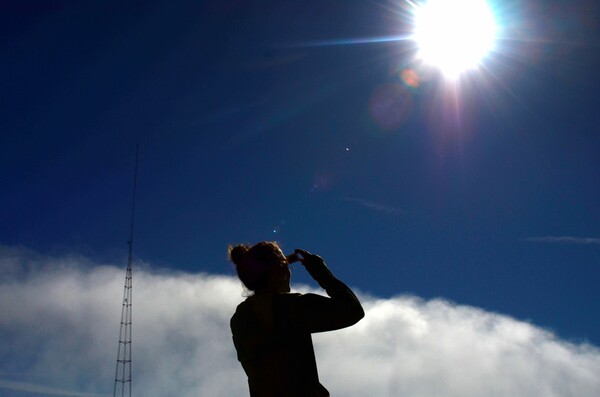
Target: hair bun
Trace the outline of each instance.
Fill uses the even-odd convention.
[[[232,262],[237,266],[238,266],[243,262],[246,255],[250,249],[250,247],[246,245],[242,244],[240,244],[229,248],[229,256]]]

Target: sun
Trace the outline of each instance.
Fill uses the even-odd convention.
[[[455,79],[468,70],[476,68],[494,48],[498,29],[492,10],[486,0],[425,0],[427,1],[413,5],[414,29],[412,37],[418,48],[417,57],[426,64],[439,68],[448,79]]]

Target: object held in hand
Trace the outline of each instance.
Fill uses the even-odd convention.
[[[300,254],[296,252],[286,256],[287,263],[288,265],[293,263],[296,262],[301,261],[302,258],[301,258]]]

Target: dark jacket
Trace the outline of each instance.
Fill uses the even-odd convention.
[[[238,357],[247,375],[251,397],[326,397],[330,394],[319,381],[312,342],[311,333],[329,331],[347,327],[356,323],[365,315],[360,303],[352,291],[342,282],[334,276],[321,260],[319,263],[304,263],[311,276],[326,290],[329,297],[313,294],[284,293],[280,294],[258,293],[248,298],[239,305],[231,320],[231,328]]]

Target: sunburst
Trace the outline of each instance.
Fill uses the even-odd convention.
[[[498,31],[498,27],[491,8],[486,0],[429,0],[419,3],[413,3],[414,30],[412,37],[416,44],[418,51],[417,56],[424,63],[437,68],[448,78],[455,79],[468,70],[477,68],[494,48]]]

